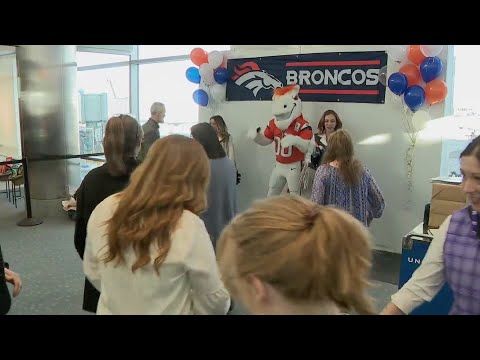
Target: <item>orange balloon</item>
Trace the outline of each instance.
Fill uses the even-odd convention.
[[[405,64],[400,68],[399,72],[404,74],[407,78],[408,82],[408,87],[419,84],[421,80],[421,75],[419,70],[417,66],[413,64]]]
[[[426,102],[431,105],[442,102],[446,97],[448,93],[448,89],[447,85],[444,81],[439,79],[436,79],[426,84],[425,90],[426,98]]]
[[[190,56],[190,57],[192,61],[195,65],[199,66],[205,63],[208,63],[208,53],[204,50],[200,48],[195,48],[191,51]]]
[[[413,63],[417,65],[420,65],[422,61],[426,58],[424,54],[421,52],[420,45],[410,45],[407,56],[409,60]]]

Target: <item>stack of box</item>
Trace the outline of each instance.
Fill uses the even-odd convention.
[[[429,228],[436,229],[440,227],[444,220],[456,210],[458,210],[466,206],[466,196],[461,187],[461,178],[434,178],[432,181],[432,195],[430,207]]]

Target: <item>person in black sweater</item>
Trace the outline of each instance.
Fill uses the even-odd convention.
[[[106,126],[103,144],[106,159],[106,163],[88,173],[82,182],[75,195],[77,207],[74,241],[76,250],[82,259],[84,254],[88,221],[92,212],[98,204],[111,195],[122,191],[128,184],[130,175],[138,165],[137,157],[140,150],[143,137],[143,130],[137,120],[127,115],[119,115],[109,119]],[[95,313],[100,294],[89,281],[85,279],[83,306],[84,310]]]
[[[11,298],[9,290],[7,286],[7,282],[12,284],[14,287],[13,295],[14,297],[18,296],[21,290],[22,286],[21,280],[20,276],[16,273],[10,270],[8,264],[4,262],[1,247],[0,248],[0,315],[5,315],[9,312],[11,305]]]

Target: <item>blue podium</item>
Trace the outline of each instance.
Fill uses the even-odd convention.
[[[399,282],[399,288],[401,288],[411,277],[415,271],[421,264],[431,243],[433,236],[428,234],[422,234],[422,226],[418,226],[415,230],[404,237],[402,243],[402,252]],[[433,299],[431,302],[426,302],[414,310],[410,315],[447,315],[452,305],[453,299],[453,295],[448,285],[445,285]]]

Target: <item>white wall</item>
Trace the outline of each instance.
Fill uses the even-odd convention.
[[[15,54],[0,57],[0,146],[0,154],[7,155],[11,155],[15,157],[21,157],[19,118],[18,93],[18,87]],[[3,154],[5,151],[5,147],[8,148],[8,154]]]
[[[413,182],[414,186],[411,192],[407,188],[406,172],[404,162],[405,153],[410,143],[404,128],[402,107],[388,89],[385,104],[323,103],[303,102],[303,113],[315,129],[323,112],[329,108],[337,111],[343,122],[345,129],[349,131],[356,144],[356,155],[371,171],[382,189],[386,202],[386,209],[382,218],[373,222],[371,230],[375,240],[374,248],[400,253],[402,236],[419,224],[423,218],[424,205],[430,201],[431,193],[430,179],[439,175],[440,167],[441,142],[439,138],[433,137],[417,141]],[[241,211],[245,209],[256,199],[265,197],[268,189],[268,181],[274,162],[273,146],[259,147],[246,137],[246,133],[250,128],[260,126],[264,127],[271,118],[271,103],[267,102],[254,101],[250,102],[226,102],[218,107],[217,113],[223,116],[235,141],[238,168],[243,177],[239,189],[239,199]],[[312,46],[298,45],[273,46],[251,45],[245,46],[233,45],[230,57],[249,57],[304,53],[316,53],[340,51],[372,51],[385,50],[386,45],[316,45]],[[444,104],[430,108],[430,113],[434,119],[443,116]],[[209,109],[201,108],[200,113],[200,121],[207,121],[212,114]],[[388,61],[389,73],[398,71],[399,65]],[[441,57],[446,65],[447,45]]]

